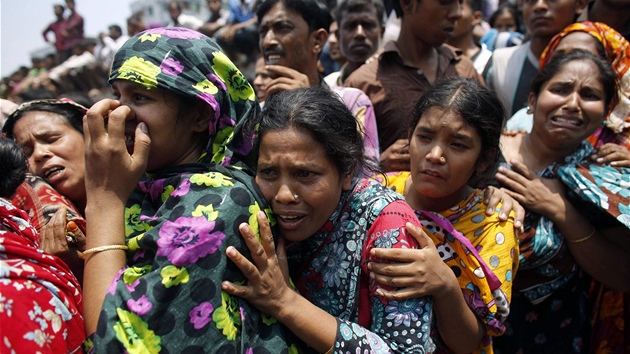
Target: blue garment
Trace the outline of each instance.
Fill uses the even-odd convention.
[[[235,24],[244,22],[256,16],[255,12],[252,11],[250,7],[250,3],[248,2],[243,3],[239,0],[230,0],[229,6],[230,10],[230,15],[228,23]]]

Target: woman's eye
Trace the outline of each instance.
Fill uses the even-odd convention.
[[[272,175],[273,174],[273,170],[269,168],[263,168],[265,169],[260,169],[257,171],[257,175],[259,175],[267,177]]]
[[[297,174],[298,177],[310,177],[314,175],[315,174],[309,171],[301,170],[303,171],[299,171]]]

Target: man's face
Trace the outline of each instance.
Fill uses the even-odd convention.
[[[438,46],[444,43],[447,39],[451,37],[455,29],[456,22],[462,17],[462,6],[463,0],[410,0],[404,14],[403,21],[408,21],[412,24],[407,27],[413,30],[413,37],[427,44],[433,46]]]
[[[379,49],[381,37],[381,27],[379,23],[377,12],[375,6],[369,6],[359,11],[348,12],[343,10],[341,21],[339,25],[339,43],[341,51],[349,62],[358,63],[363,63]]]
[[[286,8],[283,3],[278,2],[264,15],[260,22],[259,29],[259,45],[265,61],[266,65],[280,65],[288,67],[303,73],[307,72],[310,65],[316,65],[317,61],[317,56],[314,49],[314,42],[306,22],[297,12]]]
[[[574,18],[582,12],[583,4],[577,0],[524,0],[522,7],[524,21],[527,28],[534,37],[552,37],[563,30],[567,26],[574,22]]]
[[[219,12],[221,9],[222,5],[222,1],[220,0],[207,0],[207,4],[209,9],[212,13],[219,13]]]
[[[179,10],[175,4],[169,4],[168,9],[171,19],[176,20],[179,16],[181,12]]]

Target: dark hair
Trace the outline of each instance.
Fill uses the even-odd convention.
[[[382,0],[344,0],[335,8],[334,13],[334,17],[337,22],[341,24],[344,11],[350,13],[363,11],[368,9],[373,6],[376,10],[377,15],[379,23],[382,27],[384,20],[384,6]]]
[[[122,29],[119,25],[113,24],[115,25],[111,25],[107,28],[110,30],[113,30],[117,32],[122,34]]]
[[[580,50],[574,50],[552,58],[538,73],[531,82],[530,88],[530,92],[534,94],[537,99],[544,84],[550,80],[562,69],[569,63],[575,61],[588,61],[593,63],[598,67],[599,71],[598,78],[601,82],[604,88],[606,112],[610,109],[610,104],[613,99],[617,97],[617,76],[610,63],[606,60],[589,52]]]
[[[259,23],[267,12],[277,3],[282,3],[286,8],[299,13],[308,25],[309,33],[321,28],[322,28],[328,31],[332,22],[332,16],[326,5],[314,0],[264,0],[260,5],[256,13]]]
[[[335,163],[341,176],[354,170],[355,175],[369,171],[379,171],[375,164],[365,157],[363,135],[354,116],[336,94],[328,89],[319,86],[311,87],[275,93],[267,97],[264,107],[259,117],[251,122],[251,127],[256,127],[258,131],[254,146],[256,152],[260,146],[260,140],[267,131],[284,130],[292,127],[305,130],[324,147],[326,153]]]
[[[468,0],[469,5],[472,11],[473,12],[478,11],[482,11],[483,5],[483,0]]]
[[[507,11],[510,15],[514,18],[516,26],[516,31],[520,31],[521,27],[517,7],[513,4],[509,2],[505,2],[499,6],[495,12],[493,12],[488,21],[490,27],[494,28],[497,17],[501,15],[502,13]]]
[[[16,144],[14,140],[4,137],[0,137],[0,197],[8,199],[12,197],[20,184],[24,181],[27,170],[27,159],[22,149]]]
[[[453,111],[461,115],[464,120],[477,131],[481,139],[482,147],[480,155],[489,165],[486,171],[493,172],[500,156],[499,142],[505,119],[505,109],[494,91],[490,90],[474,79],[457,77],[440,80],[420,97],[414,106],[409,125],[409,138],[411,139],[416,126],[422,117],[430,108],[437,107]]]
[[[2,132],[6,134],[7,137],[14,138],[13,130],[16,122],[24,116],[27,112],[36,111],[49,112],[57,114],[65,118],[67,123],[83,135],[83,125],[82,120],[85,113],[78,105],[67,103],[61,103],[55,100],[56,103],[41,101],[28,102],[20,106],[10,115],[2,128]]]

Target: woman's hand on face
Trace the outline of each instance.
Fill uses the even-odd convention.
[[[627,147],[622,146],[612,143],[607,143],[595,149],[595,150],[591,156],[591,159],[596,162],[602,164],[609,164],[615,167],[630,167],[630,152]]]
[[[224,280],[221,288],[228,293],[245,299],[264,313],[273,316],[281,310],[285,305],[290,303],[287,299],[291,296],[297,294],[290,288],[288,267],[283,240],[279,237],[278,248],[276,252],[270,225],[264,212],[259,211],[257,215],[261,239],[260,243],[249,225],[243,223],[238,227],[252,255],[252,261],[249,260],[233,247],[229,246],[226,251],[228,258],[234,262],[248,280],[247,285],[240,285]]]
[[[505,186],[504,191],[527,209],[538,214],[546,216],[554,220],[557,215],[561,214],[565,209],[566,198],[564,185],[557,179],[542,178],[531,172],[523,163],[513,160],[509,162],[513,166],[513,171],[504,166],[499,167],[498,172],[495,176],[499,182]]]
[[[523,232],[523,225],[525,214],[525,209],[521,206],[519,202],[509,195],[504,189],[500,189],[493,186],[488,186],[484,191],[484,202],[487,206],[486,211],[486,215],[491,216],[496,212],[496,208],[499,202],[501,202],[501,207],[499,213],[499,220],[503,221],[507,220],[511,211],[514,211],[514,228],[522,232]]]
[[[370,277],[380,284],[397,289],[391,290],[380,288],[376,289],[377,294],[388,299],[397,300],[402,300],[429,295],[438,296],[454,289],[459,290],[459,286],[452,270],[442,260],[432,240],[422,229],[407,222],[406,229],[419,243],[421,249],[411,249],[373,248],[370,252],[372,256],[392,263],[369,262]]]
[[[133,154],[128,153],[125,142],[125,123],[128,117],[134,114],[128,106],[121,106],[119,102],[111,99],[104,99],[93,105],[86,114],[83,121],[85,141],[86,169],[86,189],[89,197],[92,191],[94,196],[108,196],[113,191],[117,197],[124,201],[128,198],[143,174],[147,164],[151,142],[146,124],[141,122],[135,129],[134,148]]]
[[[64,261],[73,271],[78,267],[83,267],[83,261],[79,256],[79,247],[85,250],[85,236],[75,224],[76,230],[71,230],[76,240],[76,244],[73,246],[69,244],[67,233],[69,224],[74,222],[66,222],[66,208],[62,205],[53,215],[49,221],[40,229],[40,243],[41,249],[47,253],[58,257]]]

